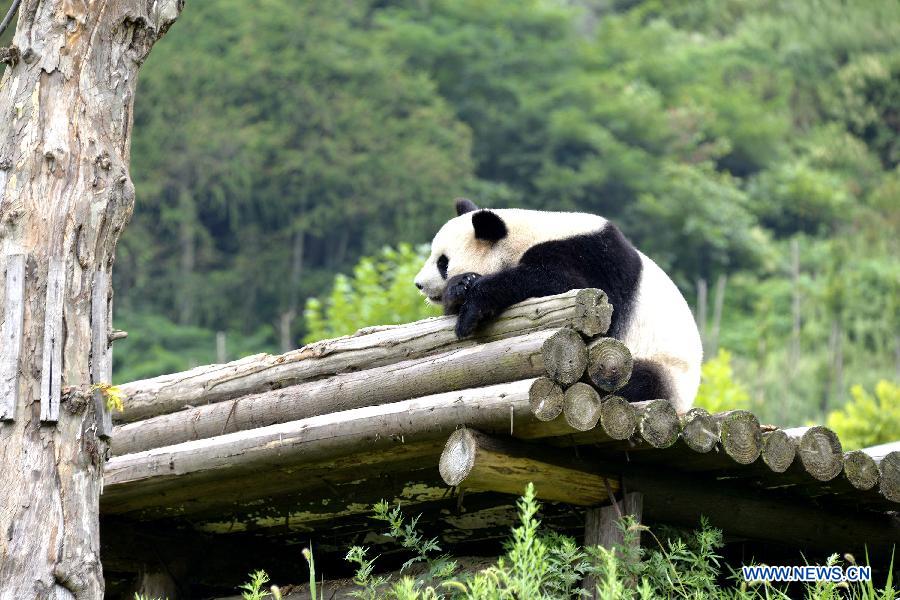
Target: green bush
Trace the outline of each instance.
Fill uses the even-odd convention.
[[[349,334],[362,327],[404,323],[440,314],[439,308],[428,304],[413,286],[414,277],[424,262],[427,254],[424,248],[414,249],[410,244],[401,244],[395,248],[385,248],[375,257],[364,257],[354,268],[352,277],[340,274],[335,277],[331,293],[325,299],[309,298],[304,314],[307,334],[303,340],[307,342]]]
[[[711,413],[734,409],[750,409],[750,397],[748,392],[742,384],[735,380],[731,362],[731,353],[721,348],[717,355],[703,364],[701,375],[701,382],[695,402],[696,406],[707,409]]]
[[[861,448],[900,440],[900,386],[882,379],[876,384],[874,396],[870,394],[860,385],[856,385],[851,388],[852,400],[841,409],[833,411],[828,416],[827,425],[838,434],[845,450]]]
[[[355,546],[347,553],[347,560],[356,566],[354,597],[366,600],[559,600],[592,597],[582,583],[587,576],[596,583],[596,597],[605,600],[647,600],[660,598],[757,600],[762,599],[791,600],[785,590],[764,582],[744,582],[736,572],[724,578],[722,557],[717,553],[723,545],[722,532],[714,528],[702,517],[700,530],[687,535],[668,538],[663,542],[647,528],[626,517],[620,524],[625,543],[613,548],[579,546],[571,537],[541,531],[537,514],[540,508],[533,485],[529,484],[518,502],[519,524],[513,529],[505,554],[489,567],[473,573],[460,573],[457,563],[442,552],[436,539],[426,539],[417,529],[418,518],[406,521],[398,506],[392,509],[384,500],[376,505],[374,518],[389,525],[386,534],[414,556],[401,567],[399,577],[373,575],[376,560],[368,558],[368,548]],[[889,577],[884,588],[878,591],[872,583],[858,584],[821,582],[805,585],[804,599],[813,600],[895,600],[898,591]],[[246,600],[261,600],[269,595],[261,588],[268,580],[265,572],[256,571],[242,588]],[[656,547],[644,548],[635,543],[641,532],[645,533]],[[311,583],[316,578],[311,551],[303,551],[309,563]],[[830,566],[841,562],[835,553],[826,562]],[[278,600],[281,592],[273,585],[272,600]],[[328,598],[326,590],[319,588],[319,598]],[[853,556],[845,555],[845,561],[854,564]],[[422,568],[410,569],[416,563]]]

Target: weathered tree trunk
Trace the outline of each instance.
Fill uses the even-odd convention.
[[[117,240],[133,209],[134,193],[128,170],[132,108],[138,69],[156,41],[178,17],[183,0],[109,0],[101,1],[27,0],[22,4],[13,43],[21,59],[7,68],[0,85],[0,330],[4,334],[0,356],[0,390],[5,394],[0,427],[0,459],[4,476],[0,499],[0,598],[101,598],[104,588],[99,555],[98,503],[106,444],[101,435],[103,396],[91,394],[91,384],[109,381],[109,276]]]

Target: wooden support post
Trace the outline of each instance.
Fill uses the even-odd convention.
[[[462,428],[455,431],[448,440],[440,457],[439,470],[443,481],[448,485],[479,491],[488,491],[521,495],[529,482],[533,483],[537,497],[545,500],[566,502],[574,505],[591,506],[606,502],[608,498],[603,477],[596,474],[592,468],[568,456],[544,447],[526,444],[515,440],[494,438],[469,428]],[[609,482],[613,493],[618,490],[617,482]]]
[[[4,311],[2,325],[0,329],[0,421],[15,419],[19,396],[18,383],[19,360],[22,347],[24,309],[25,272],[26,258],[22,253],[8,257],[5,279]]]
[[[631,376],[633,365],[633,360],[630,350],[620,341],[614,338],[601,338],[591,343],[589,348],[588,375],[592,383],[602,391],[613,392],[626,384]]]
[[[624,546],[625,536],[620,524],[623,517],[632,516],[637,524],[642,523],[643,503],[643,494],[639,492],[628,492],[614,505],[587,509],[586,514],[584,536],[584,546],[601,546],[608,549]],[[597,599],[596,588],[596,581],[591,577],[586,577],[583,582],[582,587],[590,594],[590,598]],[[635,548],[640,546],[640,534],[638,529],[630,539]]]

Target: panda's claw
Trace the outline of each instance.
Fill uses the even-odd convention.
[[[443,297],[444,314],[456,314],[460,312],[462,306],[466,300],[469,292],[473,285],[481,277],[478,273],[468,272],[453,277],[448,280]]]

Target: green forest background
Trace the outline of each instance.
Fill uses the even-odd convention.
[[[286,351],[309,339],[348,332],[361,325],[412,320],[430,314],[411,284],[424,244],[450,215],[453,197],[467,195],[483,206],[592,211],[612,219],[674,278],[696,311],[708,359],[702,402],[709,406],[743,406],[780,425],[820,420],[855,397],[855,418],[883,422],[881,435],[900,439],[900,328],[898,322],[900,199],[900,3],[894,1],[652,0],[370,0],[366,1],[208,0],[190,3],[142,69],[135,115],[131,170],[138,191],[135,215],[120,244],[115,272],[116,325],[131,334],[115,348],[115,381],[122,382],[254,353]]]

